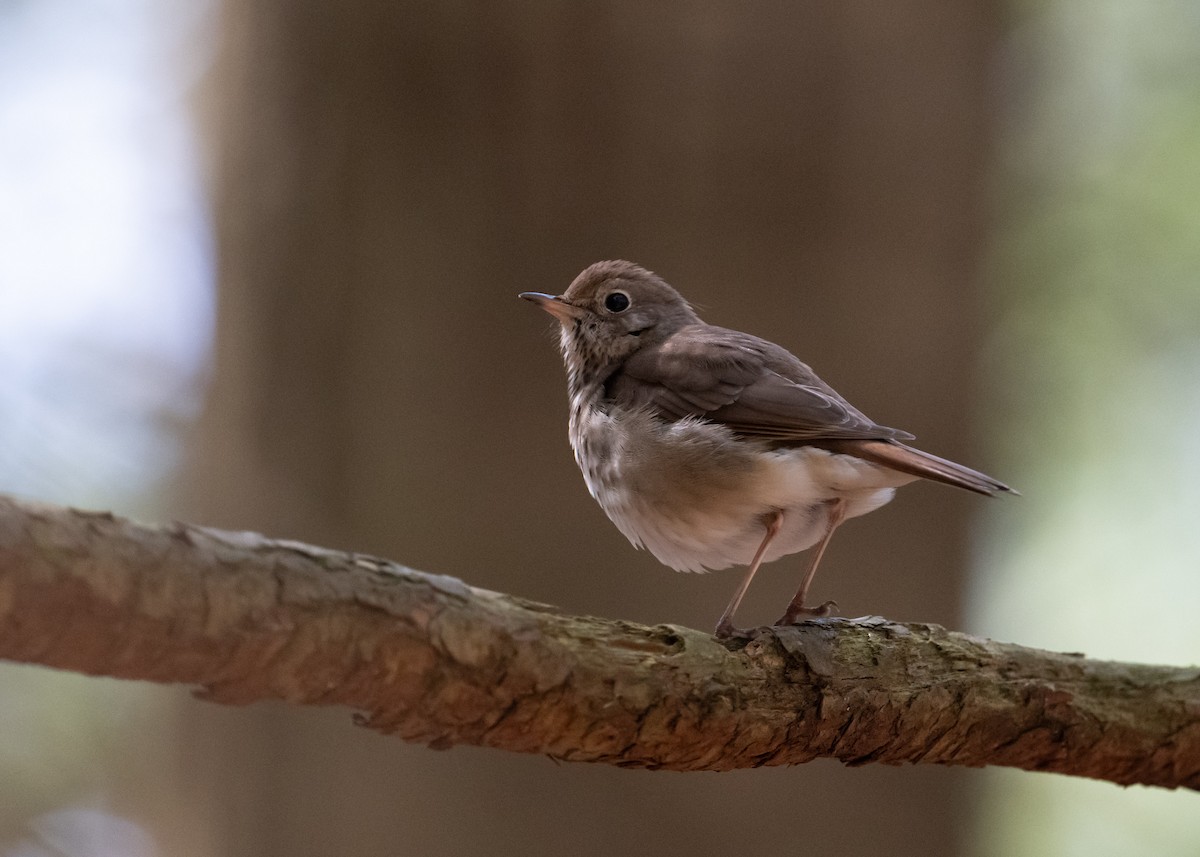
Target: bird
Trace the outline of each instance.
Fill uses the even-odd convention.
[[[747,637],[751,632],[735,627],[734,616],[761,564],[809,550],[799,589],[776,624],[782,627],[833,613],[836,602],[807,605],[808,591],[833,533],[844,521],[870,512],[891,501],[896,488],[923,478],[989,496],[1017,492],[990,476],[907,445],[913,434],[873,422],[782,346],[750,334],[705,323],[680,293],[656,274],[627,260],[606,260],[588,266],[561,295],[525,291],[519,294],[556,318],[569,395],[569,441],[590,494],[625,537],[672,569],[696,572],[745,565],[746,571],[716,626],[716,638]]]

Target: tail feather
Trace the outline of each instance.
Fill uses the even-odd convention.
[[[857,457],[904,473],[958,487],[988,496],[995,496],[1002,493],[1018,493],[1007,485],[985,474],[895,441],[881,440],[839,440],[829,445],[832,451]]]

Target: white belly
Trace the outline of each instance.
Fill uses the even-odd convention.
[[[896,488],[916,478],[848,456],[808,446],[776,450],[744,441],[731,445],[732,435],[726,428],[695,419],[668,424],[640,412],[616,417],[594,411],[576,424],[571,440],[590,492],[625,536],[636,546],[645,548],[664,564],[679,571],[701,571],[749,564],[765,535],[765,518],[777,510],[784,512],[781,530],[766,551],[765,562],[813,547],[825,530],[829,502],[839,498],[847,501],[846,517],[860,516],[889,502]]]

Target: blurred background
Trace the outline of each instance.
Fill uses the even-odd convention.
[[[915,431],[923,448],[993,472],[1025,495],[995,502],[924,484],[839,533],[816,581],[814,599],[835,598],[849,616],[875,613],[1106,658],[1195,664],[1200,646],[1200,447],[1200,9],[1184,0],[942,3],[516,2],[297,4],[260,0],[15,0],[0,7],[0,492],[163,520],[182,519],[365,551],[584,613],[710,628],[737,578],[677,575],[631,548],[588,497],[566,442],[566,389],[550,320],[514,297],[519,290],[561,291],[581,268],[601,258],[630,258],[663,274],[716,322],[783,342],[877,421]],[[4,664],[0,670],[0,854],[13,857],[713,853],[815,850],[834,855],[1195,855],[1200,832],[1193,796],[1018,772],[838,766],[684,775],[570,765],[468,747],[439,753],[353,728],[347,710],[221,707],[193,700],[186,689],[139,686]],[[742,608],[745,622],[768,622],[795,588],[796,558],[768,567]]]

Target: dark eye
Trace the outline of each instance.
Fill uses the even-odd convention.
[[[613,313],[621,313],[629,307],[631,302],[629,296],[625,292],[619,291],[615,291],[608,294],[605,298],[604,305],[607,310]]]

